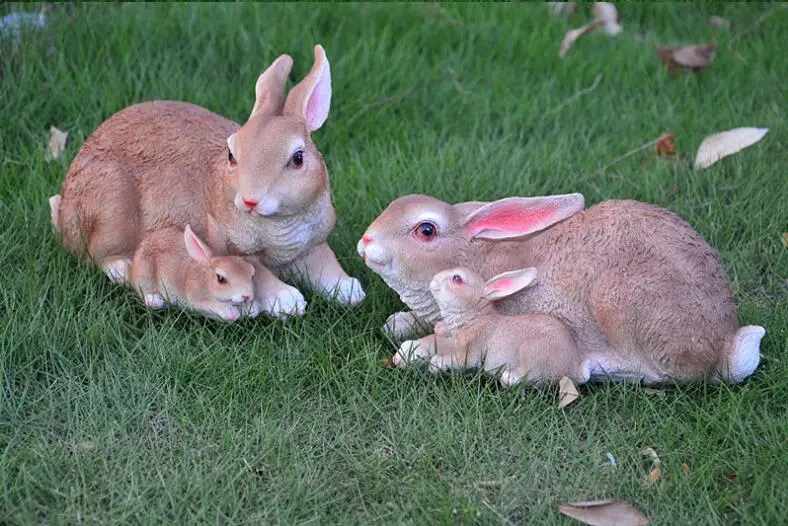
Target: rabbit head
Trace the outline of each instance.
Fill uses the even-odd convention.
[[[356,248],[369,267],[397,292],[406,304],[428,320],[435,322],[434,302],[429,293],[429,285],[436,273],[460,265],[479,273],[491,266],[494,273],[502,271],[497,266],[506,266],[504,261],[497,262],[488,241],[513,239],[537,232],[582,210],[585,202],[580,193],[529,198],[511,197],[488,203],[480,202],[468,202],[451,205],[426,195],[412,195],[401,197],[392,202],[368,228]],[[433,312],[429,312],[429,304],[433,304]]]
[[[253,278],[255,270],[252,264],[237,256],[214,256],[212,250],[192,230],[188,224],[184,231],[184,243],[190,258],[196,263],[197,275],[188,276],[196,280],[199,286],[205,290],[210,298],[221,303],[244,304],[251,301],[254,297]]]
[[[314,63],[309,73],[284,98],[284,87],[293,63],[292,57],[281,55],[261,74],[256,83],[256,100],[250,116],[246,123],[228,138],[227,170],[231,180],[235,180],[237,191],[233,201],[237,208],[254,216],[274,217],[291,216],[303,211],[328,193],[329,187],[327,170],[320,152],[311,139],[311,133],[320,128],[328,117],[331,97],[331,80],[330,67],[323,48],[318,44],[314,49]]]
[[[465,322],[473,319],[484,313],[494,301],[510,296],[532,284],[536,277],[537,272],[534,267],[502,273],[486,281],[478,274],[464,267],[458,267],[436,273],[430,284],[430,290],[440,309],[443,318],[451,330],[455,330]]]

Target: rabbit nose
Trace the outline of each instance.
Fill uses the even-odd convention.
[[[250,199],[243,198],[242,200],[245,205],[250,208],[253,209],[257,206],[257,201]]]
[[[244,302],[248,302],[251,298],[251,296],[249,295],[243,295],[242,298]]]
[[[365,234],[364,234],[361,239],[361,241],[362,245],[366,245],[372,242],[372,238]]]

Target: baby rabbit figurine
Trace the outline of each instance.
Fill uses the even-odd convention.
[[[731,289],[715,252],[684,220],[664,208],[631,200],[609,200],[584,210],[584,199],[580,193],[532,198],[511,197],[489,203],[473,202],[451,205],[424,195],[405,196],[393,201],[368,228],[357,247],[368,266],[385,280],[413,311],[393,315],[388,322],[404,338],[419,322],[433,325],[442,319],[439,306],[430,291],[431,280],[440,271],[462,266],[487,279],[512,269],[537,268],[540,278],[530,289],[501,300],[496,307],[506,314],[550,315],[563,322],[582,351],[599,359],[589,372],[618,377],[643,376],[644,381],[656,381],[675,374],[679,379],[720,375],[724,380],[741,381],[752,374],[760,362],[760,342],[766,331],[760,326],[739,326]],[[439,333],[401,344],[401,358],[416,358],[453,352],[454,339]],[[632,363],[638,364],[638,371],[629,370]]]
[[[167,303],[180,305],[197,311],[210,317],[215,317],[228,321],[236,321],[241,315],[241,306],[248,306],[254,296],[253,279],[255,267],[239,256],[214,256],[210,248],[192,231],[188,224],[183,232],[175,228],[164,228],[150,233],[145,237],[135,253],[131,270],[131,283],[139,292],[146,306],[153,308],[163,308]]]
[[[113,282],[126,282],[134,253],[146,232],[167,225],[183,229],[189,223],[199,232],[208,232],[206,242],[216,250],[206,219],[214,216],[226,239],[226,247],[230,255],[247,256],[255,267],[255,309],[274,315],[303,314],[307,305],[300,291],[280,280],[302,277],[323,295],[354,307],[365,298],[359,281],[346,275],[326,241],[335,223],[327,168],[311,136],[328,118],[332,90],[329,62],[321,45],[314,47],[314,63],[309,73],[285,96],[284,89],[294,60],[285,54],[276,59],[256,80],[254,108],[243,126],[201,107],[181,101],[152,101],[132,105],[111,116],[87,139],[71,164],[60,194],[49,199],[52,222],[66,248],[98,264]]]
[[[543,384],[568,376],[577,384],[600,379],[644,381],[648,383],[671,379],[690,380],[719,379],[722,372],[741,370],[746,367],[750,357],[735,346],[717,348],[708,368],[698,368],[682,360],[649,356],[640,346],[624,350],[612,348],[605,352],[595,352],[576,339],[568,327],[556,317],[544,314],[505,315],[494,309],[493,302],[508,297],[531,285],[538,275],[535,267],[503,273],[485,282],[478,274],[462,267],[439,272],[431,282],[430,289],[439,306],[443,319],[435,329],[454,339],[455,344],[450,353],[432,356],[428,365],[431,372],[482,366],[486,372],[501,371],[500,382],[507,386],[522,382],[531,385]],[[403,357],[399,352],[394,359],[395,365],[402,363]]]

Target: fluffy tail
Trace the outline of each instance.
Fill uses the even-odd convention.
[[[55,195],[50,197],[49,201],[51,216],[51,220],[55,231],[58,232],[60,231],[59,223],[60,211],[60,206],[62,197],[59,193]]]
[[[736,382],[740,382],[752,375],[758,366],[760,361],[760,342],[766,332],[764,328],[760,326],[751,325],[740,328],[734,335],[732,339],[729,343],[727,357],[722,376],[724,380]]]

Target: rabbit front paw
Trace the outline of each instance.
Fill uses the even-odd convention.
[[[401,344],[397,352],[392,359],[393,364],[398,367],[403,367],[409,363],[417,361],[421,359],[429,357],[431,354],[431,350],[427,347],[423,345],[417,340],[407,340]]]
[[[366,295],[358,279],[349,277],[339,281],[332,292],[332,298],[334,298],[340,303],[345,306],[354,307],[360,304],[365,299]]]
[[[383,333],[397,341],[401,341],[416,334],[419,324],[415,315],[411,312],[398,312],[389,316],[383,328]]]
[[[122,258],[103,263],[102,269],[109,279],[114,283],[121,284],[127,282],[129,278],[131,270],[132,262],[129,258]]]
[[[166,302],[163,297],[158,294],[153,293],[149,294],[144,294],[144,302],[145,306],[154,309],[160,309],[166,307]]]
[[[301,316],[305,313],[307,304],[303,296],[297,288],[288,285],[284,285],[275,293],[254,301],[250,310],[250,316],[255,316],[262,312],[279,318],[295,315]]]

